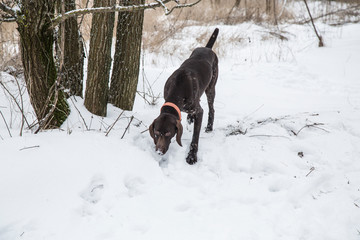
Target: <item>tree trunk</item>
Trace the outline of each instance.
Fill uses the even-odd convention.
[[[278,0],[273,0],[273,7],[274,21],[274,25],[275,25],[279,24],[277,22],[277,10],[276,1]]]
[[[266,0],[266,14],[270,15],[271,7],[271,0]]]
[[[52,18],[54,13],[54,2],[49,0],[23,0],[21,7],[22,15],[17,17],[18,29],[20,36],[20,42],[22,61],[24,68],[25,79],[31,103],[41,127],[46,129],[60,127],[70,113],[69,107],[64,96],[63,92],[59,87],[57,80],[57,74],[53,54],[53,43],[54,41],[53,32],[50,27]]]
[[[91,112],[100,116],[106,116],[107,111],[108,93],[108,87],[111,63],[111,48],[114,24],[115,17],[115,13],[94,13],[92,19],[92,24],[90,36],[90,45],[87,77],[84,106]],[[115,5],[116,0],[94,0],[94,7],[110,6]]]
[[[73,95],[82,97],[83,85],[83,71],[84,55],[84,51],[82,42],[80,38],[79,30],[77,21],[75,17],[65,20],[60,26],[60,28],[65,28],[65,44],[64,49],[62,49],[64,56],[64,63],[62,71],[62,83],[66,90],[69,96],[73,96]],[[60,2],[65,1],[65,12],[67,12],[76,9],[75,0],[58,0]]]
[[[132,110],[137,89],[140,63],[140,58],[142,34],[144,14],[144,10],[133,12],[119,12],[117,25],[116,44],[114,60],[109,97],[109,102],[122,109],[127,110]],[[128,5],[135,4],[143,4],[145,0],[123,0],[120,4]]]

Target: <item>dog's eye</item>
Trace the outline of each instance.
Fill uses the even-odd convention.
[[[154,133],[156,138],[160,137],[161,133],[160,132],[155,130]]]

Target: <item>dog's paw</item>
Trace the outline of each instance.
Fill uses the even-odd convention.
[[[205,128],[205,132],[208,132],[206,133],[211,132],[213,131],[213,127],[211,124],[209,127],[209,125]]]
[[[187,116],[187,120],[188,124],[192,124],[194,121],[194,115],[188,114]]]
[[[197,161],[197,156],[193,154],[189,153],[189,154],[186,159],[186,162],[191,165],[194,165]]]

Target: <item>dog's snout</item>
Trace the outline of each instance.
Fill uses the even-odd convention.
[[[156,152],[160,155],[164,155],[166,153],[167,149],[163,146],[156,145]]]
[[[164,154],[161,150],[157,149],[159,150],[156,150],[156,153],[159,155],[164,155]]]

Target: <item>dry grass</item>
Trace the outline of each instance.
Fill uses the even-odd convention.
[[[180,9],[175,11],[170,16],[165,16],[162,9],[150,10],[146,11],[145,15],[143,44],[145,49],[156,52],[167,39],[173,37],[175,33],[180,32],[185,26],[194,25],[204,26],[220,24],[231,25],[239,24],[243,22],[250,21],[259,24],[271,24],[275,23],[274,15],[276,15],[277,21],[278,23],[287,21],[293,18],[292,13],[281,4],[278,5],[274,14],[273,8],[270,9],[270,12],[266,13],[266,0],[241,0],[239,6],[235,6],[235,0],[226,0],[221,1],[213,0],[202,0],[196,7]],[[208,33],[199,34],[197,41],[201,43],[208,39]],[[239,36],[234,36],[234,40],[238,41]],[[192,2],[194,1],[187,0],[187,2]]]
[[[21,68],[21,66],[18,46],[18,36],[15,23],[0,23],[0,70],[5,70],[8,66],[12,66],[16,68]]]
[[[241,0],[239,6],[235,8],[235,0],[202,0],[196,7],[188,8],[176,9],[171,15],[165,16],[163,9],[147,10],[145,12],[143,42],[143,48],[152,51],[158,51],[166,40],[173,37],[185,27],[192,25],[205,26],[222,24],[227,25],[233,25],[248,21],[264,25],[271,25],[275,23],[275,16],[278,23],[289,22],[298,22],[296,13],[291,12],[291,4],[296,3],[300,5],[304,3],[300,0],[289,0],[287,1],[277,0],[276,9],[272,8],[266,12],[266,0]],[[19,63],[19,49],[15,47],[18,41],[18,36],[15,23],[2,23],[0,26],[0,70],[9,65],[22,66]],[[314,16],[324,13],[328,13],[333,11],[340,6],[346,9],[349,4],[355,5],[359,5],[359,0],[339,0],[337,1],[319,1],[314,10]],[[340,23],[345,23],[352,20],[359,21],[359,7],[353,11],[347,11],[341,12],[335,16],[331,16],[321,19],[329,23],[334,24],[338,19]],[[85,42],[89,39],[91,24],[91,15],[78,18],[79,24],[81,21],[81,32]],[[92,7],[92,0],[77,0],[77,8]],[[197,42],[202,43],[206,41],[208,37],[208,33],[198,35]],[[234,36],[233,41],[239,41],[242,36]],[[195,0],[180,0],[180,2],[192,2]],[[152,2],[155,0],[146,0],[146,2]],[[286,2],[286,6],[282,5]]]

